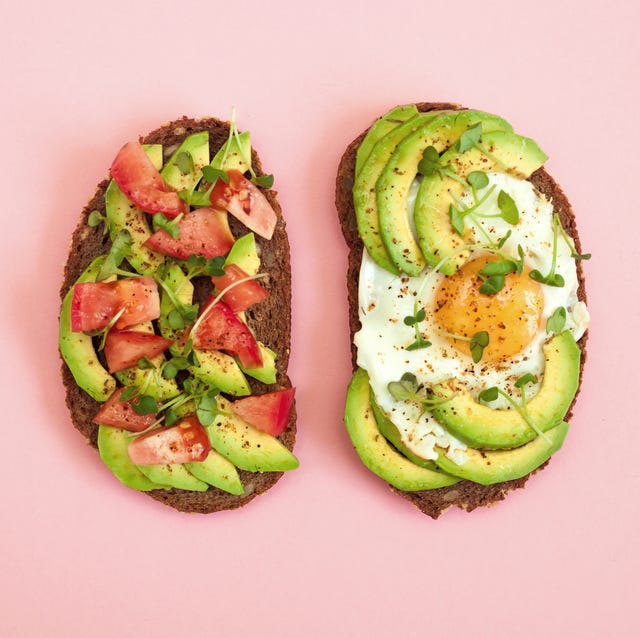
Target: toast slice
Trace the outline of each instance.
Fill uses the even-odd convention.
[[[256,235],[256,241],[261,261],[261,270],[268,273],[268,277],[260,281],[269,293],[269,297],[246,311],[247,324],[260,342],[276,353],[276,383],[266,384],[247,375],[252,394],[259,394],[292,387],[287,372],[290,348],[291,312],[291,284],[290,253],[284,218],[274,190],[261,189],[278,217],[272,238],[268,241]],[[206,513],[241,507],[273,486],[281,476],[282,472],[253,472],[238,470],[244,489],[244,494],[236,495],[211,486],[205,491],[197,491],[176,489],[153,489],[145,493],[151,497],[180,511]],[[95,193],[82,211],[79,222],[73,234],[60,292],[62,300],[92,259],[108,253],[111,243],[108,235],[104,235],[101,226],[92,227],[87,223],[90,213],[96,210],[105,216],[105,194],[110,182],[108,177],[98,185]],[[164,162],[190,134],[206,130],[209,135],[210,158],[214,156],[229,138],[230,124],[215,118],[193,119],[185,117],[163,125],[140,139],[142,144],[162,144]],[[97,449],[99,426],[92,422],[101,404],[92,398],[77,385],[67,365],[63,361],[62,378],[66,393],[66,401],[73,424],[92,446]],[[290,451],[293,447],[296,434],[296,414],[294,405],[285,431],[278,438]],[[195,279],[194,301],[203,302],[210,294],[212,286],[208,278]],[[246,227],[229,215],[230,229],[236,238],[247,232]],[[264,175],[258,154],[252,149],[252,166],[258,176]]]
[[[358,232],[353,192],[357,152],[369,129],[367,129],[350,143],[342,156],[337,172],[335,201],[343,235],[349,250],[348,257],[347,290],[349,305],[349,323],[352,353],[352,367],[356,370],[357,350],[352,336],[360,330],[358,292],[359,276],[364,246]],[[453,485],[427,490],[403,491],[390,485],[391,489],[411,503],[425,514],[435,519],[448,509],[455,506],[470,511],[482,506],[489,506],[504,499],[509,492],[524,486],[531,475],[545,467],[548,461],[529,474],[517,479],[485,486],[465,479]],[[530,176],[529,181],[553,203],[554,212],[558,214],[564,229],[574,241],[577,253],[581,252],[575,217],[570,204],[560,187],[542,167]],[[424,113],[437,110],[464,110],[460,105],[445,102],[431,103],[416,103],[418,111]],[[586,291],[582,266],[579,259],[576,263],[578,282],[578,299],[586,303]],[[586,355],[587,332],[577,341],[581,352],[580,375],[581,381]],[[564,420],[570,419],[571,409],[575,401],[576,394]]]

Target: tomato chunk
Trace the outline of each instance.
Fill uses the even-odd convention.
[[[237,400],[230,404],[231,410],[243,420],[260,430],[276,437],[284,432],[288,423],[295,394],[295,387],[261,395],[251,396]]]
[[[167,216],[174,217],[188,210],[188,206],[178,195],[175,191],[171,191],[147,155],[139,142],[133,141],[124,145],[117,155],[112,164],[110,170],[111,175],[119,187],[131,202],[146,212],[154,213],[161,212]]]
[[[153,424],[156,418],[155,414],[138,415],[133,409],[130,401],[121,401],[120,396],[127,389],[123,387],[116,390],[107,401],[103,404],[93,420],[96,423],[103,425],[115,427],[127,430],[133,432],[140,432],[145,430]]]
[[[137,465],[151,465],[196,462],[205,460],[211,449],[211,445],[205,429],[199,422],[196,417],[192,416],[180,421],[177,425],[153,431],[139,437],[128,446],[128,453],[132,462]]]
[[[146,356],[150,359],[160,354],[174,342],[158,335],[130,330],[126,331],[112,331],[108,333],[105,343],[104,352],[107,362],[108,370],[112,373],[135,366],[140,359]]]
[[[224,302],[236,313],[243,311],[255,304],[265,299],[269,296],[269,292],[254,279],[248,279],[248,280],[234,286],[225,292],[223,296]],[[224,267],[225,275],[212,277],[212,281],[219,292],[221,292],[229,286],[249,276],[237,264],[229,264]]]
[[[202,313],[206,315],[191,334],[194,348],[202,350],[223,350],[237,356],[244,367],[249,369],[261,367],[263,365],[261,352],[255,338],[249,329],[224,302],[220,301],[211,307],[213,296],[204,307]]]
[[[111,282],[92,282],[75,284],[72,300],[71,317],[71,331],[90,331],[103,329],[124,307],[124,312],[116,322],[115,327],[121,329],[146,321],[155,319],[160,316],[160,300],[156,282],[149,276],[124,279]]]
[[[238,170],[230,170],[226,172],[229,177],[229,184],[220,179],[216,183],[211,193],[210,198],[213,207],[222,210],[226,210],[240,221],[248,228],[267,240],[272,237],[277,221],[277,215],[260,189],[248,179]]]
[[[234,240],[230,230],[226,213],[212,208],[200,208],[186,214],[178,223],[179,234],[177,239],[172,238],[164,229],[156,231],[144,244],[154,251],[180,259],[187,259],[191,254],[202,255],[209,259],[226,254],[232,247]]]

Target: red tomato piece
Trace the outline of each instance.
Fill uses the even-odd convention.
[[[133,432],[140,432],[145,430],[151,426],[156,419],[156,414],[139,415],[133,409],[130,401],[120,401],[120,396],[127,389],[123,387],[116,390],[102,406],[92,421],[98,424],[120,428]]]
[[[175,191],[171,191],[147,155],[139,142],[133,141],[124,145],[112,163],[110,170],[111,175],[119,187],[132,203],[146,212],[153,213],[161,212],[168,217],[174,217],[183,212],[188,211],[188,205],[178,195]]]
[[[177,425],[152,431],[139,437],[128,446],[128,453],[132,462],[137,465],[175,464],[180,463],[197,462],[205,460],[211,449],[211,445],[206,430],[199,422],[196,417],[192,416],[182,420]]]
[[[277,215],[260,189],[248,179],[238,170],[231,170],[227,171],[229,178],[228,184],[219,178],[211,192],[210,199],[213,207],[222,210],[226,210],[240,221],[248,228],[266,239],[271,239],[277,222]]]
[[[230,307],[233,312],[237,313],[245,310],[251,306],[269,297],[269,292],[254,279],[248,279],[248,280],[234,286],[225,292],[223,296],[224,302]],[[229,264],[224,267],[225,274],[222,276],[213,276],[212,280],[219,293],[236,282],[248,277],[247,273],[243,271],[240,267],[234,264]]]
[[[108,370],[112,373],[135,366],[140,359],[146,356],[150,359],[160,354],[170,346],[173,342],[158,335],[130,330],[126,331],[112,331],[108,333],[105,343],[104,352],[107,362]]]
[[[211,307],[213,296],[203,309],[202,315],[206,314],[195,330],[191,334],[194,348],[202,350],[223,350],[237,356],[244,367],[248,369],[261,367],[263,363],[260,350],[255,338],[249,329],[224,302],[220,301]]]
[[[156,283],[151,276],[129,278],[111,282],[92,282],[75,284],[72,300],[71,317],[71,331],[88,331],[99,330],[105,327],[120,310],[125,309],[114,326],[119,330],[145,321],[156,319],[160,316],[160,299]]]
[[[178,223],[179,235],[177,239],[172,238],[164,229],[156,231],[144,244],[154,251],[180,259],[187,259],[191,254],[202,255],[209,259],[226,254],[232,247],[234,240],[230,230],[226,213],[212,208],[200,208],[186,214]]]
[[[282,434],[287,426],[295,394],[295,387],[261,395],[251,396],[237,400],[230,404],[231,410],[242,419],[251,425],[262,431],[275,436]]]
[[[156,282],[150,275],[139,277],[122,279],[115,282],[120,302],[120,308],[124,307],[125,311],[115,324],[115,328],[119,330],[146,321],[157,319],[160,315],[160,299]]]
[[[113,283],[95,282],[75,284],[71,306],[71,330],[75,332],[99,330],[107,326],[120,308],[120,301],[116,288]]]

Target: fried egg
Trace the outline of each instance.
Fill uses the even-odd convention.
[[[523,374],[534,374],[539,383],[527,386],[527,398],[534,397],[544,374],[544,358],[542,347],[550,336],[546,331],[546,322],[558,307],[566,308],[566,327],[577,341],[587,329],[589,317],[585,304],[577,299],[578,279],[572,252],[558,231],[555,241],[557,250],[554,272],[564,277],[564,287],[555,287],[535,281],[527,274],[535,269],[546,275],[552,267],[554,239],[553,204],[529,182],[500,173],[488,173],[488,186],[476,192],[479,200],[488,195],[481,207],[465,219],[468,230],[465,240],[474,245],[468,260],[454,275],[446,277],[435,269],[427,268],[417,277],[394,275],[381,268],[364,251],[359,278],[359,314],[362,327],[354,337],[358,352],[357,364],[367,371],[377,403],[399,430],[403,443],[415,454],[425,459],[437,459],[436,445],[445,449],[453,461],[463,463],[466,446],[449,433],[415,400],[398,401],[390,393],[387,386],[409,371],[427,388],[451,378],[459,380],[476,399],[483,389],[496,385],[519,402],[521,391],[513,385]],[[524,272],[507,274],[504,287],[495,295],[480,294],[478,271],[497,256],[486,248],[497,243],[510,233],[499,251],[504,257],[520,259],[519,245],[524,255]],[[501,190],[513,199],[519,212],[518,224],[513,225],[502,219],[497,201]],[[468,338],[481,331],[489,332],[489,342],[479,362],[473,363]],[[406,350],[416,339],[416,326],[405,324],[405,317],[416,317],[416,309],[424,309],[424,319],[416,324],[421,338],[431,342],[430,347]],[[407,214],[411,220],[417,187],[410,189]],[[500,397],[490,407],[511,409],[507,400]],[[473,204],[472,193],[465,191],[462,198],[467,206]]]

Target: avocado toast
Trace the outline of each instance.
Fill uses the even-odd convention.
[[[123,147],[111,167],[111,178],[103,180],[83,211],[73,237],[61,289],[60,348],[63,360],[62,375],[72,422],[121,482],[181,511],[206,513],[240,507],[275,484],[283,472],[299,465],[291,451],[295,442],[296,416],[292,386],[287,374],[290,343],[291,284],[289,246],[280,206],[247,133],[238,133],[234,122],[182,117]],[[132,304],[103,312],[106,297],[118,299],[135,285],[142,298],[142,322],[124,326]],[[95,308],[94,290],[100,291],[99,309]],[[102,311],[102,322],[91,324]],[[168,432],[178,439],[168,441]]]
[[[565,438],[584,363],[588,320],[581,251],[572,208],[560,188],[542,167],[546,156],[533,140],[514,133],[510,124],[500,117],[448,103],[422,103],[399,106],[383,116],[348,146],[339,165],[336,186],[336,206],[349,252],[348,291],[354,374],[348,390],[344,421],[355,448],[365,465],[423,512],[434,518],[453,505],[469,511],[502,500],[507,492],[523,486],[531,474],[544,466]]]

